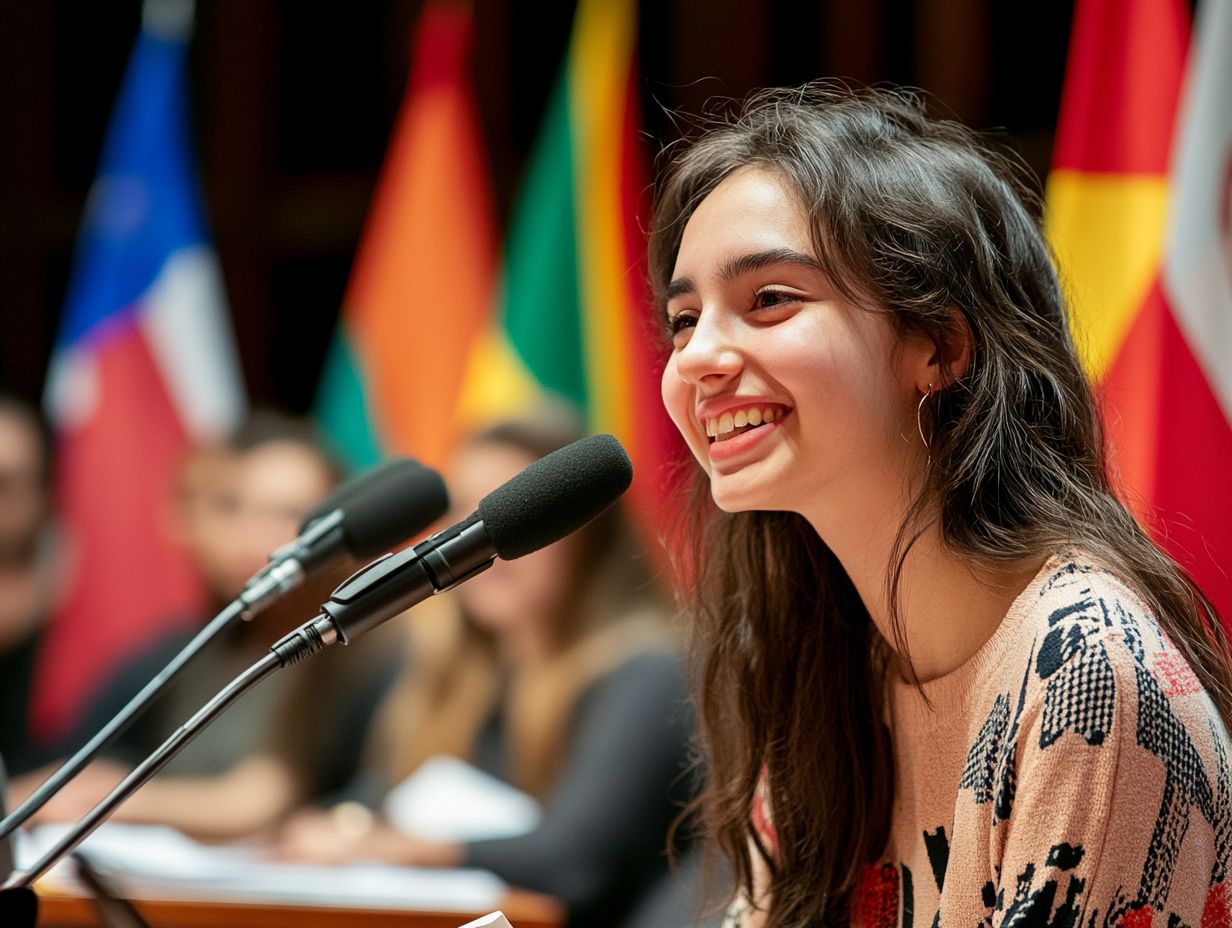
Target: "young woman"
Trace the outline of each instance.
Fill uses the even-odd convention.
[[[662,382],[663,401],[700,465],[692,571],[701,727],[711,769],[703,809],[710,834],[733,863],[742,888],[731,917],[774,926],[1226,925],[1232,923],[1232,744],[1232,680],[1227,639],[1210,604],[1181,569],[1154,545],[1114,493],[1091,391],[1077,360],[1055,271],[1015,169],[958,124],[929,120],[918,100],[904,92],[855,93],[817,86],[761,93],[672,158],[659,189],[650,247],[651,272],[672,343]]]
[[[281,847],[286,856],[326,862],[363,858],[417,866],[475,866],[491,870],[511,884],[553,894],[567,903],[570,926],[619,925],[667,879],[666,843],[669,826],[691,797],[687,772],[692,729],[684,680],[662,603],[644,556],[617,506],[567,539],[526,557],[502,562],[408,615],[411,638],[406,670],[387,700],[369,740],[370,775],[363,798],[378,803],[386,792],[437,754],[458,757],[540,800],[542,820],[534,831],[516,837],[449,843],[403,833],[346,805],[330,813],[304,813],[288,824]],[[448,482],[458,518],[472,512],[481,498],[540,458],[580,437],[562,409],[550,415],[499,424],[466,442],[452,465]]]

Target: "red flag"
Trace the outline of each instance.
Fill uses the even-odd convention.
[[[1226,49],[1232,38],[1226,26],[1228,2],[1217,4],[1186,70],[1189,41],[1189,8],[1180,0],[1080,0],[1076,13],[1052,172],[1048,181],[1046,226],[1070,297],[1076,337],[1098,389],[1109,432],[1112,460],[1122,493],[1160,543],[1189,570],[1228,621],[1232,614],[1232,482],[1227,475],[1232,453],[1232,382],[1226,348],[1232,347],[1232,304],[1226,231],[1218,255],[1218,145],[1226,166],[1232,113]],[[1188,277],[1198,263],[1215,279],[1222,266],[1222,291],[1204,276],[1202,285],[1190,286]],[[1213,86],[1222,71],[1223,95]]]

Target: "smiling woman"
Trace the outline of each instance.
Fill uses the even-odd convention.
[[[813,86],[758,94],[732,120],[714,125],[670,161],[659,189],[650,248],[651,273],[672,345],[661,383],[664,403],[700,466],[690,566],[699,705],[711,774],[702,807],[710,835],[733,863],[742,888],[732,917],[776,926],[1051,923],[1125,925],[1155,915],[1189,924],[1225,923],[1232,904],[1232,744],[1230,647],[1212,607],[1186,574],[1153,544],[1112,491],[1092,393],[1074,353],[1060,288],[1016,168],[958,124],[929,119],[915,96],[901,92],[858,93]]]
[[[885,315],[863,311],[836,291],[812,251],[809,221],[778,175],[763,168],[748,167],[729,175],[698,207],[684,230],[666,305],[674,347],[663,380],[664,399],[671,416],[711,478],[713,498],[722,509],[789,509],[806,495],[823,502],[840,493],[849,507],[852,492],[881,499],[902,494],[908,486],[904,473],[923,473],[912,461],[920,450],[901,438],[915,404],[914,379],[941,376],[924,370],[935,352],[930,342],[918,338],[901,347]],[[736,417],[744,413],[746,431],[736,434]],[[749,429],[748,411],[760,417],[761,424]],[[809,467],[791,467],[800,457],[808,460]],[[914,360],[922,372],[907,370]],[[870,481],[873,470],[883,479]]]

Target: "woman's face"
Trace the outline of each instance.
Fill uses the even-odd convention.
[[[912,469],[924,467],[915,414],[932,346],[920,339],[898,339],[885,314],[859,308],[842,298],[816,262],[806,217],[775,172],[747,167],[727,178],[699,206],[686,224],[668,292],[667,313],[674,334],[671,353],[662,380],[662,396],[668,412],[709,477],[715,503],[724,510],[789,510],[811,516],[876,498],[876,493],[900,492]]]
[[[572,563],[576,553],[576,539],[568,538],[511,562],[497,558],[491,567],[458,587],[457,595],[474,621],[496,635],[520,634],[542,630],[557,616],[566,587],[572,578]],[[450,494],[456,518],[462,518],[474,511],[482,498],[533,463],[535,458],[520,449],[493,442],[481,442],[465,446],[454,460],[449,481]]]

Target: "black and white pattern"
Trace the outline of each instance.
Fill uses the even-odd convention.
[[[1006,738],[1009,727],[1009,700],[1007,694],[1000,694],[996,698],[988,716],[969,751],[958,788],[972,790],[975,803],[981,805],[990,802],[994,797],[997,769],[1004,759]]]
[[[1034,614],[1021,615],[1012,662],[998,668],[996,688],[977,684],[966,705],[967,749],[958,780],[958,803],[948,821],[919,822],[908,837],[915,882],[905,860],[890,863],[901,903],[897,925],[941,928],[941,909],[976,928],[1232,928],[1232,746],[1197,676],[1135,594],[1113,574],[1080,558],[1051,570],[1028,596],[1039,595]],[[1195,900],[1190,876],[1196,859],[1211,876],[1205,900]],[[1110,796],[1133,811],[1133,821],[1102,819]],[[972,834],[972,805],[989,825],[987,834]],[[1001,674],[1016,666],[1021,674],[1017,695]],[[884,881],[871,881],[869,899],[883,901]],[[860,920],[861,928],[888,928],[888,922]],[[891,911],[880,903],[865,907],[866,913]],[[936,897],[923,870],[931,869]],[[1016,800],[1019,819],[1010,823]]]
[[[924,832],[923,837],[932,872],[938,891],[943,891],[946,872],[948,865],[950,849],[950,841],[946,834],[945,828],[942,826],[937,828],[935,832]]]
[[[1045,864],[1049,878],[1037,882],[1035,863],[1029,863],[1016,877],[1014,897],[1007,901],[1003,897],[998,900],[999,908],[1004,906],[1004,915],[999,923],[1006,928],[1077,928],[1082,916],[1082,895],[1085,890],[1085,880],[1074,876],[1070,873],[1082,860],[1084,853],[1081,846],[1063,844],[1050,847]],[[1061,880],[1065,884],[1064,895],[1059,893]]]
[[[1173,871],[1194,809],[1215,825],[1212,789],[1197,749],[1183,723],[1174,714],[1168,698],[1146,664],[1147,641],[1155,652],[1171,650],[1154,620],[1134,614],[1119,598],[1108,599],[1093,595],[1087,579],[1096,569],[1068,566],[1052,576],[1046,589],[1073,582],[1075,602],[1053,612],[1049,619],[1051,629],[1040,647],[1035,666],[1041,678],[1048,681],[1045,693],[1040,742],[1041,750],[1056,742],[1065,731],[1075,731],[1093,746],[1102,744],[1112,728],[1117,704],[1115,673],[1106,648],[1123,647],[1133,661],[1137,700],[1136,736],[1138,743],[1163,761],[1166,776],[1163,796],[1136,897],[1125,900],[1128,908],[1145,905],[1161,910],[1165,905]],[[1123,713],[1130,707],[1122,699]]]
[[[1217,731],[1212,723],[1211,730],[1217,758],[1217,779],[1215,803],[1215,858],[1210,883],[1217,885],[1228,880],[1232,866],[1232,768],[1229,764],[1228,754]]]
[[[1116,705],[1116,684],[1114,671],[1107,654],[1099,626],[1085,619],[1094,603],[1084,600],[1081,612],[1076,608],[1061,615],[1055,612],[1048,622],[1053,626],[1040,646],[1036,660],[1036,669],[1040,678],[1047,681],[1041,723],[1040,748],[1047,748],[1068,731],[1076,732],[1091,745],[1101,745],[1112,728]]]
[[[1031,672],[1043,685],[1038,746],[1018,743],[1027,680],[1011,715],[1008,694],[998,695],[967,756],[959,788],[971,790],[977,805],[994,801],[993,825],[1009,816],[1017,783],[1017,762],[1023,750],[1048,750],[1070,731],[1095,749],[1114,739],[1119,707],[1121,726],[1134,725],[1137,743],[1161,759],[1165,769],[1164,793],[1136,892],[1131,885],[1120,892],[1107,909],[1083,912],[1082,846],[1054,845],[1045,861],[1026,866],[1011,885],[1003,884],[996,900],[1001,924],[1041,926],[1118,925],[1143,909],[1165,912],[1172,875],[1193,814],[1202,815],[1215,829],[1216,849],[1212,886],[1227,880],[1232,863],[1232,776],[1222,734],[1212,728],[1219,764],[1214,787],[1203,766],[1199,751],[1148,664],[1148,657],[1174,651],[1153,619],[1135,614],[1118,596],[1098,596],[1091,580],[1101,569],[1070,562],[1053,573],[1042,587],[1041,596],[1064,590],[1071,602],[1049,614],[1048,631],[1031,655]],[[1134,667],[1135,700],[1119,692],[1115,664]],[[1121,687],[1129,687],[1130,679],[1122,672]],[[1167,924],[1181,926],[1174,913]]]
[[[993,802],[991,827],[1009,818],[1017,786],[1017,739],[1030,676],[1030,666],[1024,675],[1011,722],[1008,694],[998,695],[988,716],[968,753],[959,788],[972,790],[976,805]]]
[[[1212,789],[1197,749],[1184,725],[1177,719],[1167,698],[1152,674],[1139,662],[1135,667],[1139,700],[1137,739],[1142,746],[1162,759],[1165,769],[1164,793],[1141,881],[1139,899],[1158,909],[1164,905],[1182,840],[1188,827],[1191,812],[1195,807],[1214,827],[1215,819]]]

